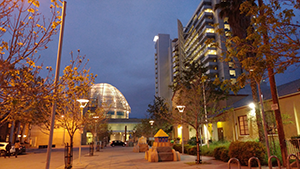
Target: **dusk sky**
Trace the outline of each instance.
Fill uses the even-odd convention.
[[[132,109],[130,116],[132,118],[144,118],[149,104],[153,102],[155,92],[154,57],[155,52],[153,39],[158,33],[170,34],[171,38],[177,38],[177,19],[180,19],[184,26],[188,22],[201,0],[67,0],[67,5],[65,23],[65,28],[61,66],[61,70],[69,64],[71,51],[76,53],[79,48],[82,55],[85,55],[90,60],[87,66],[91,68],[91,72],[98,75],[94,83],[108,83],[114,86],[124,95]],[[50,43],[48,49],[40,53],[45,66],[51,65],[55,69],[58,40],[58,33]],[[299,78],[300,70],[289,71],[284,75],[280,75],[278,85]],[[39,10],[49,10],[44,3]]]

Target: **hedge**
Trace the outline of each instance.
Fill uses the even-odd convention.
[[[224,146],[219,146],[221,147],[216,147],[213,152],[213,155],[216,160],[221,160],[221,152],[224,148],[225,149],[227,148]]]
[[[248,165],[248,160],[252,157],[257,157],[260,161],[262,164],[264,159],[265,153],[265,148],[263,144],[259,142],[251,141],[244,142],[234,141],[236,142],[232,142],[229,147],[229,151],[228,154],[230,158],[236,158],[240,160],[241,165]],[[251,165],[256,165],[257,162],[253,160]]]

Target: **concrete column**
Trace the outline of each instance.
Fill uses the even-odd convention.
[[[219,141],[218,134],[217,122],[213,122],[215,123],[212,123],[212,140],[215,141]]]
[[[184,144],[187,144],[189,139],[190,139],[189,134],[189,129],[187,125],[185,123],[183,126],[183,131],[182,135],[183,133]]]
[[[208,125],[210,124],[205,124],[202,126],[203,130],[204,134],[203,132],[203,137],[204,139],[203,138],[204,143],[206,143],[207,144],[210,139],[211,135],[208,130]]]
[[[125,134],[124,138],[124,142],[126,142],[127,129],[127,126],[125,126],[125,130],[124,134]]]

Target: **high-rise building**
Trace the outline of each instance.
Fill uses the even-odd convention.
[[[166,102],[171,106],[172,90],[170,87],[172,84],[173,73],[172,68],[172,45],[171,47],[172,42],[169,34],[159,34],[154,37],[154,39],[156,52],[155,55],[155,96],[158,96],[164,98]]]
[[[233,82],[235,82],[237,77],[242,71],[239,67],[235,62],[223,62],[221,58],[223,53],[226,49],[224,43],[225,38],[223,38],[215,31],[214,24],[218,24],[219,28],[225,28],[225,30],[229,30],[230,28],[228,23],[223,21],[218,15],[218,11],[213,11],[213,8],[217,0],[202,0],[195,11],[191,18],[184,28],[178,19],[178,49],[179,57],[184,59],[183,63],[188,63],[197,62],[203,64],[207,69],[206,74],[211,78],[229,79]],[[215,47],[207,44],[204,42],[208,39],[212,39],[219,44],[219,47]]]
[[[173,38],[172,45],[172,65],[173,81],[173,85],[176,86],[179,82],[180,78],[182,74],[181,75],[182,69],[182,65],[180,61],[181,61],[179,57],[178,48],[179,45],[178,44],[179,41],[176,37],[174,40]]]

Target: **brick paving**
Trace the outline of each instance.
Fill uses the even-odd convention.
[[[148,162],[145,158],[145,153],[141,152],[142,153],[137,153],[133,152],[133,147],[106,147],[103,149],[101,149],[101,152],[96,152],[94,156],[84,155],[81,159],[81,164],[77,159],[73,161],[73,169],[166,169],[173,168],[196,169],[228,169],[228,164],[222,161],[216,160],[212,157],[202,157],[204,164],[195,165],[191,163],[195,162],[196,157],[189,155],[181,155],[181,161],[171,162]],[[233,169],[237,169],[238,168],[236,164],[232,164],[231,167]],[[62,166],[57,169],[64,169],[64,166]],[[249,167],[242,167],[242,169],[245,169]],[[261,167],[265,169],[269,167],[267,167]]]

